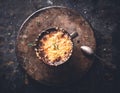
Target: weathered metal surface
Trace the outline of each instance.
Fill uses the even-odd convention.
[[[47,92],[54,93],[115,93],[120,92],[119,85],[120,87],[120,33],[120,1],[118,0],[0,0],[0,93],[49,93]],[[27,75],[25,75],[24,71],[20,69],[19,64],[16,60],[15,50],[14,52],[16,38],[18,31],[19,28],[25,19],[33,12],[37,9],[42,8],[46,6],[50,6],[51,5],[59,5],[71,8],[82,14],[85,19],[89,22],[94,30],[95,35],[97,43],[97,47],[96,54],[103,58],[102,59],[106,60],[107,63],[112,63],[116,65],[118,69],[114,71],[107,68],[100,64],[101,61],[96,59],[91,69],[90,70],[82,80],[74,85],[74,86],[62,88],[52,87],[43,86],[43,85],[39,83],[39,84],[30,78],[26,79]]]
[[[20,30],[19,34],[17,38],[16,52],[18,60],[29,75],[34,79],[43,83],[51,85],[59,85],[68,84],[72,82],[78,81],[88,70],[91,66],[93,62],[93,60],[88,57],[81,52],[80,46],[85,45],[91,47],[94,51],[96,45],[93,31],[89,24],[83,18],[83,17],[74,11],[71,10],[67,8],[61,7],[46,7],[48,8],[41,9],[34,13],[25,21]],[[29,45],[29,44],[33,44],[34,46],[35,40],[42,31],[49,28],[53,28],[51,27],[58,27],[62,28],[70,34],[74,33],[72,32],[76,32],[79,34],[78,35],[73,41],[74,46],[73,47],[73,53],[70,59],[65,63],[64,64],[57,67],[52,67],[45,64],[40,60],[37,57],[35,53],[34,47],[30,46]]]

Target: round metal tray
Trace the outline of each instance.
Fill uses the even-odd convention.
[[[20,29],[17,39],[16,46],[16,50],[17,58],[23,68],[25,69],[26,73],[34,79],[42,83],[50,85],[60,85],[69,84],[78,81],[88,70],[91,66],[93,62],[93,59],[87,56],[80,50],[80,46],[85,45],[89,46],[90,47],[94,50],[95,50],[96,45],[93,31],[88,23],[83,17],[73,10],[64,7],[56,6],[50,6],[52,7],[48,7],[38,10],[31,15],[25,20]],[[70,59],[65,63],[61,65],[56,67],[50,66],[39,60],[36,56],[34,49],[34,44],[35,40],[44,29],[50,28],[53,27],[60,27],[66,30],[70,34],[77,31],[78,35],[73,41],[74,44],[73,53]]]

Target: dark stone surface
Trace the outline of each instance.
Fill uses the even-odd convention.
[[[119,93],[120,91],[119,87],[120,85],[120,43],[120,25],[120,1],[118,0],[0,0],[0,93],[49,93],[47,92],[54,93],[106,93]],[[16,38],[18,31],[19,28],[22,23],[27,17],[29,15],[37,9],[47,6],[51,6],[49,5],[60,5],[68,7],[74,9],[83,15],[86,20],[90,23],[94,30],[97,42],[97,49],[96,53],[103,59],[106,61],[104,62],[96,59],[92,67],[88,73],[82,80],[82,81],[77,83],[77,84],[67,87],[52,87],[43,85],[38,83],[25,75],[24,71],[20,68],[19,64],[16,59],[15,50],[15,44]],[[114,70],[113,70],[104,66],[107,63],[112,63],[116,65],[118,69]]]

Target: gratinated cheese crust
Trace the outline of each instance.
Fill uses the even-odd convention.
[[[63,31],[52,31],[54,32],[50,32],[49,34],[44,35],[42,39],[39,40],[40,45],[39,46],[39,56],[41,56],[41,60],[42,59],[46,62],[52,63],[56,62],[60,62],[61,60],[61,62],[66,61],[71,54],[73,46],[72,43],[70,36],[69,37],[68,33],[64,33]]]

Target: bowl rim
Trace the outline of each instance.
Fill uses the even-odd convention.
[[[39,47],[37,46],[41,46],[39,44],[39,40],[43,38],[43,36],[44,36],[52,32],[58,32],[59,31],[64,33],[70,38],[72,49],[71,49],[69,54],[68,55],[65,59],[64,61],[60,61],[62,60],[58,61],[52,62],[54,63],[47,61],[49,62],[46,62],[44,56],[43,58],[39,56],[36,56],[41,60],[46,64],[47,64],[51,66],[58,66],[63,64],[67,62],[70,58],[73,52],[73,42],[71,36],[67,31],[62,28],[58,27],[52,27],[50,28],[49,28],[45,30],[43,30],[38,36],[36,40],[35,38],[35,44],[34,49],[36,53],[36,55],[37,55],[39,51],[38,50]]]

